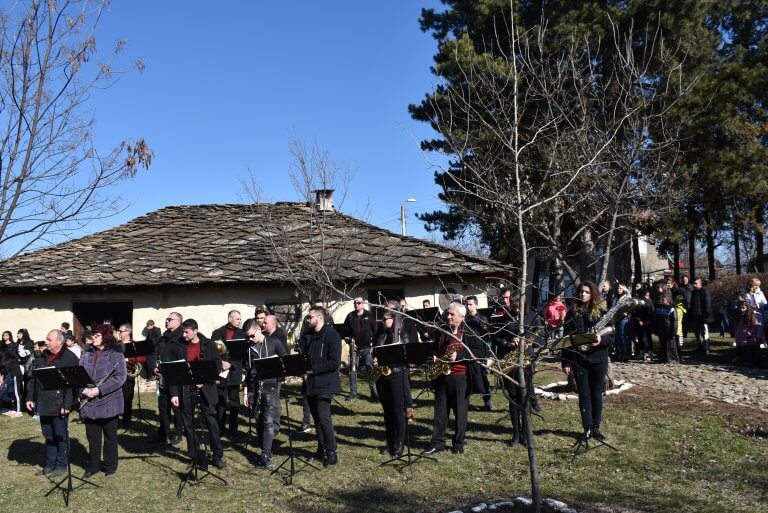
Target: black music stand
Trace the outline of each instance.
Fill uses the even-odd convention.
[[[155,349],[154,344],[151,340],[124,342],[124,356],[127,358],[135,358],[152,355]],[[137,386],[138,405],[137,422],[151,426],[150,422],[143,418],[141,399],[141,393],[140,386]],[[136,376],[136,380],[137,385],[140,385],[140,376]]]
[[[218,378],[218,369],[215,362],[211,360],[204,360],[188,362],[184,360],[160,363],[161,372],[164,378],[166,386],[175,386],[179,387],[209,384],[215,384]],[[191,469],[183,475],[176,495],[180,498],[183,490],[190,480],[195,481],[190,486],[198,484],[205,478],[210,476],[228,485],[226,480],[209,470],[208,466],[204,467],[202,473],[198,473],[199,467],[196,429],[193,412],[192,421],[192,447],[194,452]],[[198,410],[197,392],[196,390],[189,394],[193,411],[197,410],[201,429],[205,423],[202,417],[202,407]],[[207,458],[207,444],[204,440],[204,452]]]
[[[250,361],[251,358],[249,349],[250,347],[250,340],[246,338],[242,338],[240,339],[229,339],[223,341],[228,353],[230,361]],[[244,447],[248,447],[249,441],[253,435],[252,424],[252,409],[249,407],[248,424],[248,428],[247,432],[242,434],[232,441],[232,443],[238,443],[245,438],[246,442]]]
[[[609,443],[605,440],[600,440],[587,435],[586,431],[571,447],[573,451],[568,465],[572,465],[576,458],[580,455],[588,453],[590,450],[594,450],[604,446],[615,451],[615,452],[620,453],[619,449]],[[590,440],[594,441],[597,445],[590,447]]]
[[[287,394],[286,391],[285,400],[285,409],[287,417],[289,450],[289,455],[274,469],[270,472],[270,476],[279,472],[288,466],[288,474],[284,479],[284,485],[288,486],[292,485],[294,476],[303,470],[308,466],[318,471],[320,469],[308,460],[295,455],[293,443],[293,429],[290,429],[291,420]],[[261,379],[267,379],[294,376],[303,376],[310,369],[304,355],[294,354],[292,355],[287,355],[277,359],[281,363],[279,368],[273,368],[271,377],[264,377]],[[303,464],[297,470],[295,460]]]
[[[396,343],[376,347],[372,350],[379,366],[387,366],[391,367],[402,366],[401,374],[405,373],[402,379],[408,379],[408,365],[422,365],[433,356],[433,347],[429,344],[414,343],[406,344]],[[398,471],[402,471],[421,459],[431,459],[437,461],[433,457],[421,454],[417,455],[412,454],[409,426],[406,419],[405,431],[406,452],[402,455],[394,457],[384,462],[380,466],[391,464],[400,464]]]
[[[50,390],[74,390],[94,386],[93,380],[82,366],[58,367],[46,367],[32,370],[32,374],[45,391]],[[86,484],[99,488],[100,486],[88,480],[72,476],[70,456],[71,449],[69,431],[68,426],[66,439],[67,449],[67,475],[58,482],[54,482],[54,486],[44,496],[48,496],[56,490],[61,490],[66,506],[68,506],[69,498],[72,492]],[[73,479],[83,483],[75,489],[72,484]]]

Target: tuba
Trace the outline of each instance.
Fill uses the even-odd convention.
[[[126,362],[127,378],[134,380],[139,376],[141,372],[143,367],[141,363],[139,362],[129,360]]]

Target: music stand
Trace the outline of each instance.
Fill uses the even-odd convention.
[[[45,391],[52,390],[74,390],[94,386],[93,380],[84,368],[78,365],[67,367],[46,367],[32,370],[32,374]],[[72,476],[70,456],[71,448],[70,444],[69,427],[67,427],[67,435],[66,439],[67,449],[67,475],[58,482],[54,482],[54,486],[44,496],[48,496],[56,490],[61,490],[65,501],[65,506],[68,506],[69,496],[77,489],[73,487],[72,480],[74,479],[82,483],[79,487],[89,484],[99,488],[100,486],[88,480]],[[63,486],[64,482],[68,483]]]
[[[251,357],[250,348],[250,340],[245,338],[239,339],[229,339],[223,341],[229,355],[229,361],[248,361],[250,366]],[[252,424],[252,408],[248,408],[248,428],[246,432],[242,434],[231,442],[235,444],[244,439],[247,441],[243,448],[247,448],[250,440],[253,435]]]
[[[160,363],[161,372],[167,386],[175,386],[179,387],[211,384],[215,384],[218,378],[218,369],[215,362],[211,360],[203,360],[188,362],[184,360]],[[181,497],[182,491],[191,478],[194,482],[190,486],[198,484],[205,478],[210,476],[228,485],[227,481],[209,470],[208,465],[199,474],[198,450],[194,412],[196,409],[201,427],[206,423],[202,417],[202,407],[198,410],[197,391],[193,390],[189,395],[191,399],[191,406],[193,410],[192,421],[192,438],[191,443],[194,453],[192,459],[192,468],[185,473],[181,480],[177,493],[177,497]],[[203,441],[204,451],[207,459],[207,443]]]
[[[154,353],[154,343],[150,340],[124,342],[124,354],[126,358],[136,358],[144,356],[145,357]],[[141,402],[140,375],[136,377],[138,404],[137,422],[152,426],[149,422],[143,418],[142,407]]]
[[[284,479],[284,485],[288,486],[292,485],[294,476],[303,470],[307,467],[311,467],[318,471],[320,469],[308,460],[295,455],[293,443],[293,429],[288,428],[289,455],[277,467],[270,472],[270,476],[280,472],[288,464],[288,475]],[[303,376],[309,369],[308,363],[303,355],[294,354],[275,359],[280,362],[279,375],[272,376],[276,378],[294,376]],[[290,411],[286,391],[285,400],[285,409],[287,417],[287,426],[291,425]],[[297,460],[303,465],[297,469],[294,461]],[[278,368],[274,368],[272,372],[277,372]]]
[[[392,367],[399,366],[403,367],[401,374],[406,373],[401,379],[408,379],[408,365],[421,365],[431,358],[433,353],[431,345],[416,343],[406,344],[396,343],[376,347],[372,350],[379,366],[387,366]],[[394,457],[382,463],[380,466],[384,466],[392,463],[398,463],[402,465],[397,470],[402,471],[421,459],[431,459],[437,461],[433,457],[421,454],[415,456],[412,452],[408,421],[405,422],[405,434],[406,452],[402,455]]]
[[[618,453],[621,453],[616,447],[604,440],[599,440],[590,436],[585,433],[570,447],[573,451],[568,465],[572,465],[575,460],[579,455],[588,453],[590,450],[594,450],[602,446],[608,447]],[[590,440],[594,440],[597,444],[596,446],[590,447]]]

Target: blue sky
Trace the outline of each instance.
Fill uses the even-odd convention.
[[[419,2],[307,1],[268,2],[260,1],[182,2],[135,0],[113,2],[97,33],[97,45],[107,51],[118,38],[128,42],[121,59],[124,65],[139,57],[146,65],[145,72],[125,75],[113,87],[95,94],[90,105],[96,119],[95,137],[105,147],[126,138],[144,137],[155,152],[153,165],[116,191],[129,205],[120,215],[90,225],[83,233],[105,229],[165,206],[181,204],[227,203],[246,200],[241,183],[253,172],[270,201],[298,200],[287,174],[290,165],[289,140],[292,133],[309,144],[315,141],[338,161],[347,162],[358,169],[342,210],[357,215],[368,209],[371,223],[399,232],[399,207],[404,198],[415,198],[417,202],[408,205],[408,235],[428,235],[413,213],[440,208],[431,166],[419,149],[418,141],[433,134],[428,126],[409,119],[407,104],[419,102],[436,82],[429,70],[437,46],[431,35],[420,32],[418,18],[422,7],[440,7],[437,0]]]

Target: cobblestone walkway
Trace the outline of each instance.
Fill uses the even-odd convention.
[[[714,365],[687,361],[681,364],[663,364],[644,362],[612,363],[614,378],[628,381],[637,384],[673,392],[681,393],[709,399],[720,400],[732,404],[757,407],[768,412],[768,370],[724,365]]]

